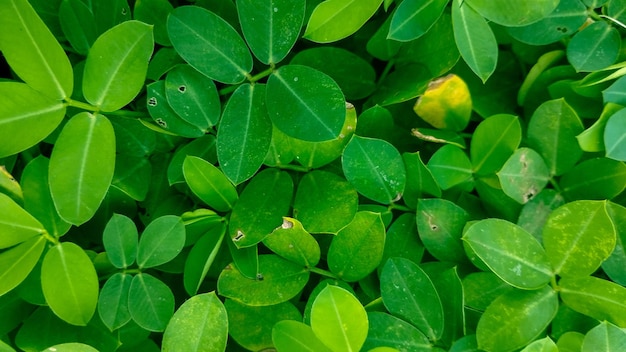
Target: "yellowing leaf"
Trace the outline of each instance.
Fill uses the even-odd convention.
[[[414,111],[424,120],[436,128],[460,131],[466,128],[472,112],[472,103],[470,93],[467,85],[461,78],[453,74],[442,77],[430,82],[426,91],[417,101],[414,107]]]

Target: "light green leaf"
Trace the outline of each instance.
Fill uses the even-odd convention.
[[[112,28],[100,36],[89,51],[85,65],[83,77],[83,95],[88,102],[96,106],[103,112],[108,112],[120,109],[132,101],[144,86],[149,60],[152,55],[154,46],[151,26],[138,21],[127,21]]]
[[[519,226],[501,219],[484,219],[470,226],[463,236],[463,239],[469,246],[490,269],[504,281],[517,288],[532,290],[538,289],[548,284],[554,275],[544,249],[532,235]]]
[[[44,233],[46,231],[41,223],[17,204],[8,196],[0,192],[0,207],[3,211],[0,218],[0,233],[3,233],[0,237],[0,249],[8,248]]]
[[[160,80],[147,85],[147,91],[148,95],[146,101],[147,108],[150,115],[158,126],[154,127],[157,131],[181,136],[189,138],[195,138],[202,137],[205,133],[205,131],[181,118],[172,108],[168,102],[165,84],[165,80]]]
[[[145,330],[159,332],[164,331],[168,323],[174,312],[174,296],[170,288],[160,280],[146,273],[141,273],[134,276],[131,282],[128,297],[128,305],[131,316],[134,321]]]
[[[383,0],[328,0],[317,5],[310,16],[304,36],[305,38],[318,43],[327,43],[337,41],[349,36],[354,33],[370,19],[380,6]]]
[[[390,346],[395,348],[399,351],[410,351],[419,352],[432,351],[433,347],[426,336],[416,328],[405,321],[387,313],[373,311],[368,313],[369,325],[369,329],[367,337],[362,350],[371,352],[374,348]]]
[[[626,111],[620,109],[620,112],[613,114],[608,120],[604,132],[604,144],[606,148],[606,156],[612,159],[622,161],[626,161]]]
[[[272,341],[278,352],[279,351],[292,351],[315,352],[327,352],[331,351],[316,337],[311,327],[299,321],[288,320],[284,320],[275,324],[272,329]]]
[[[170,351],[183,351],[198,352],[221,351],[225,350],[227,342],[229,322],[225,307],[214,292],[195,295],[181,305],[171,319],[164,333],[163,338],[162,350],[165,352]]]
[[[546,286],[541,289],[530,291],[514,290],[499,296],[487,309],[480,318],[477,328],[477,336],[478,346],[481,350],[492,351],[512,351],[524,347],[539,336],[545,330],[557,313],[558,307],[558,295],[550,286]]]
[[[459,0],[454,0],[452,4],[452,21],[455,41],[462,57],[475,74],[484,82],[492,75],[496,68],[498,56],[498,48],[495,36],[485,19],[480,15],[466,2]]]
[[[181,6],[174,9],[170,14],[167,21],[167,30],[171,41],[178,54],[194,68],[211,79],[228,84],[234,84],[242,82],[249,74],[253,67],[252,57],[243,40],[231,25],[214,13],[197,6]]]
[[[259,268],[257,277],[251,279],[244,276],[232,265],[227,266],[221,273],[217,283],[218,293],[223,296],[244,304],[252,306],[266,306],[281,303],[289,300],[298,294],[304,287],[307,283],[309,278],[309,272],[302,266],[288,261],[276,255],[259,255]]]
[[[65,343],[52,346],[42,351],[43,352],[98,352],[98,350],[91,346],[83,343],[72,342],[70,343]]]
[[[225,107],[217,134],[217,154],[221,170],[235,184],[239,184],[253,176],[259,169],[264,161],[270,147],[272,132],[272,123],[268,115],[265,104],[266,89],[265,85],[259,84],[252,85],[245,84],[238,87],[229,99]]]
[[[416,220],[419,237],[429,253],[439,260],[460,263],[466,260],[466,255],[461,241],[461,237],[466,223],[470,218],[469,214],[462,208],[450,201],[438,198],[430,199],[418,199]]]
[[[606,320],[622,328],[626,328],[626,288],[613,282],[590,276],[588,277],[575,277],[563,278],[559,283],[560,296],[565,305],[580,313],[587,315],[597,320],[601,321]]]
[[[342,158],[342,167],[347,180],[364,196],[380,203],[387,204],[397,201],[401,198],[406,184],[406,172],[402,158],[397,149],[391,143],[381,140],[354,136],[345,149]]]
[[[545,224],[543,232],[543,243],[554,272],[562,277],[578,277],[592,274],[612,252],[616,243],[616,231],[606,208],[606,201],[581,200],[568,203],[554,210]]]
[[[42,140],[55,130],[65,116],[66,106],[60,101],[56,101],[37,91],[24,83],[12,82],[0,82],[0,141],[0,158],[12,155],[22,151],[34,145]]]
[[[170,12],[174,9],[172,4],[166,0],[140,0],[135,2],[133,13],[134,19],[149,24],[154,25],[154,38],[157,43],[166,46],[171,46],[167,31],[166,24],[167,18]]]
[[[626,331],[608,322],[604,321],[594,328],[587,332],[583,341],[581,352],[592,352],[597,351],[616,352],[626,349]]]
[[[0,5],[0,47],[6,60],[17,75],[33,89],[54,100],[60,100],[71,96],[73,89],[73,73],[71,64],[64,50],[27,0],[5,0]]]
[[[47,303],[58,317],[73,325],[86,326],[95,312],[98,300],[99,285],[96,271],[92,262],[82,248],[71,242],[66,242],[55,245],[47,252],[42,263],[41,278],[42,289]]]
[[[515,0],[499,1],[495,4],[488,0],[467,0],[468,4],[484,17],[491,21],[504,26],[511,27],[521,26],[533,23],[549,15],[559,4],[559,0],[539,0],[531,2],[523,0]]]
[[[458,147],[450,144],[446,144],[435,152],[427,163],[427,167],[431,172],[434,178],[443,191],[456,186],[473,180],[473,171],[471,162],[464,151]]]
[[[135,262],[137,252],[138,240],[138,231],[134,222],[129,218],[123,215],[118,214],[114,214],[107,223],[102,236],[103,244],[109,260],[116,268],[123,269],[127,268]]]
[[[519,120],[516,116],[505,114],[499,114],[489,117],[480,123],[472,136],[470,148],[470,155],[475,172],[482,175],[490,174],[498,171],[519,146],[522,136],[521,126]]]
[[[621,44],[620,35],[618,30],[604,21],[596,21],[587,26],[575,35],[568,44],[566,53],[568,60],[578,72],[583,71],[587,72],[600,70],[614,63],[619,54]]]
[[[418,38],[427,32],[435,23],[442,14],[449,0],[408,0],[401,2],[392,16],[388,38],[393,40],[402,41],[410,41]]]
[[[328,250],[327,259],[329,269],[340,278],[348,282],[352,282],[360,280],[376,269],[380,263],[384,249],[385,233],[385,227],[380,214],[366,211],[357,212],[353,220],[347,225],[339,231],[333,239]]]
[[[545,338],[534,341],[525,347],[521,352],[559,352],[558,348],[554,341],[549,337],[545,337]]]
[[[154,267],[168,262],[175,258],[181,251],[185,242],[185,230],[184,225],[180,217],[171,215],[166,215],[153,220],[145,229],[141,235],[137,249],[137,264],[140,269]]]
[[[316,142],[328,141],[339,137],[346,118],[346,107],[344,95],[337,83],[324,73],[309,67],[297,65],[286,65],[273,72],[267,82],[267,109],[270,117],[275,126],[283,132],[291,137],[307,141]]]
[[[313,236],[306,231],[298,220],[292,218],[284,217],[282,225],[274,230],[272,233],[263,240],[263,244],[273,252],[292,262],[300,264],[306,267],[315,267],[319,262],[321,253],[319,245]]]
[[[195,243],[188,256],[185,262],[184,273],[183,277],[185,289],[189,295],[195,295],[198,291],[208,273],[211,266],[219,255],[219,251],[223,248],[222,244],[226,231],[226,226],[222,225],[210,230]]]
[[[106,117],[99,114],[93,115],[87,112],[82,112],[71,118],[63,128],[54,146],[50,160],[49,174],[50,190],[57,210],[62,219],[74,225],[79,225],[89,220],[95,213],[105,196],[113,177],[115,161],[115,137],[112,125]]]
[[[78,0],[63,0],[60,5],[58,14],[61,28],[66,38],[78,53],[86,56],[90,48],[98,36],[94,15],[88,5],[82,1]]]
[[[234,186],[218,168],[201,158],[189,155],[185,159],[183,165],[183,173],[186,181],[192,192],[202,200],[206,204],[218,211],[225,212],[231,210],[238,198],[237,192]]]
[[[129,274],[119,272],[114,274],[108,279],[102,288],[98,302],[98,312],[102,321],[111,331],[116,330],[125,325],[131,320],[128,303],[130,289],[133,276]]]
[[[559,183],[564,197],[571,200],[588,199],[600,200],[607,199],[611,199],[620,194],[626,186],[626,166],[623,162],[603,157],[599,157],[586,160],[575,166],[563,175]]]
[[[311,327],[317,338],[333,351],[337,352],[350,351],[359,351],[366,339],[369,325],[367,314],[360,302],[349,292],[341,287],[329,285],[318,294],[313,304],[311,311]]]
[[[305,0],[241,0],[236,3],[243,34],[254,55],[264,64],[276,64],[285,58],[297,40],[304,22],[306,2]]]
[[[539,194],[547,184],[550,179],[549,170],[542,158],[537,152],[529,148],[519,148],[509,158],[497,174],[503,191],[510,197],[521,204],[525,204]]]
[[[0,253],[0,297],[12,290],[25,280],[31,272],[39,260],[44,249],[47,240],[42,236],[38,236],[25,241],[11,248]]]

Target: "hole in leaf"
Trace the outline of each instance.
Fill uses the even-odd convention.
[[[167,124],[163,119],[159,118],[158,118],[155,120],[157,124],[163,128],[167,128],[168,125]]]
[[[121,13],[123,16],[126,16],[127,12],[128,11],[124,8],[122,8]]]
[[[178,87],[179,92],[181,93],[185,93],[186,91],[186,86],[184,85],[182,85]]]
[[[152,107],[156,107],[157,105],[157,99],[154,97],[152,97],[148,99],[147,104]]]
[[[293,228],[293,222],[290,221],[286,219],[283,219],[283,222],[281,226],[284,229],[288,229]]]
[[[236,242],[240,241],[241,240],[245,237],[245,235],[241,230],[237,230],[237,232],[235,236],[233,237],[233,241]]]
[[[257,273],[256,277],[258,281],[262,281],[264,280],[264,276],[260,273]]]

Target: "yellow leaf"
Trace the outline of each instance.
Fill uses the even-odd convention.
[[[465,82],[459,77],[453,74],[439,78],[430,82],[426,91],[417,101],[414,107],[414,111],[422,119],[436,128],[449,130],[460,131],[466,128],[470,118],[472,110],[472,103],[469,90]]]

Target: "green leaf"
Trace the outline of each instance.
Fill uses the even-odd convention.
[[[80,225],[89,220],[95,213],[105,196],[113,177],[115,161],[115,137],[113,128],[109,120],[105,116],[98,114],[93,115],[87,112],[82,112],[71,118],[63,128],[54,146],[50,160],[49,173],[50,190],[57,210],[62,219],[74,225]]]
[[[626,165],[622,162],[607,158],[601,157],[586,160],[575,166],[563,175],[559,183],[562,193],[565,198],[574,200],[585,199],[593,199],[600,200],[613,198],[622,192],[626,186]]]
[[[616,237],[616,245],[610,257],[602,263],[602,268],[611,280],[619,284],[624,285],[626,282],[626,273],[623,269],[626,262],[626,251],[623,244],[626,243],[626,207],[613,203],[608,203],[608,212],[615,227],[617,236]]]
[[[620,110],[621,111],[614,114],[608,119],[604,132],[604,144],[606,148],[606,156],[612,159],[622,161],[626,161],[626,111]]]
[[[155,127],[157,131],[177,135],[184,137],[193,138],[202,137],[205,133],[205,131],[196,126],[189,123],[182,118],[172,109],[167,100],[165,84],[164,79],[147,85],[147,90],[148,96],[146,102],[149,114],[159,127]]]
[[[423,265],[423,268],[431,278],[437,292],[446,292],[447,299],[441,301],[444,314],[444,330],[440,341],[449,345],[465,335],[466,324],[465,303],[465,297],[463,285],[456,266],[452,267],[449,263],[430,263]]]
[[[60,5],[58,14],[61,28],[66,38],[77,52],[82,55],[87,55],[90,47],[94,43],[98,36],[94,15],[89,7],[83,2],[79,0],[63,0]]]
[[[179,351],[181,350],[193,352],[207,351],[221,351],[225,350],[227,342],[229,322],[225,307],[214,292],[195,295],[181,305],[171,319],[164,333],[163,338],[162,351]]]
[[[187,156],[193,156],[201,158],[212,164],[217,164],[216,141],[215,135],[207,134],[184,145],[177,149],[169,163],[167,173],[169,185],[185,182],[183,170],[184,162]]]
[[[109,260],[116,268],[123,269],[127,268],[135,262],[137,252],[138,240],[138,232],[135,223],[129,218],[123,215],[118,214],[114,214],[106,225],[102,236],[102,240]]]
[[[389,258],[396,257],[401,257],[411,260],[416,263],[421,262],[424,252],[424,246],[420,240],[416,223],[416,217],[414,213],[406,213],[400,214],[388,228],[385,239],[385,245],[382,258],[381,263],[385,263]]]
[[[510,197],[521,204],[525,204],[539,194],[547,184],[550,179],[549,170],[542,158],[537,152],[529,148],[519,148],[509,158],[497,174],[503,191]]]
[[[336,139],[340,134],[346,118],[345,99],[340,87],[328,75],[309,67],[297,65],[286,65],[273,72],[267,82],[267,109],[270,117],[275,126],[289,136],[306,141],[319,142]]]
[[[491,21],[504,26],[511,27],[521,26],[533,23],[549,15],[559,4],[559,0],[539,0],[531,3],[523,0],[515,0],[498,3],[498,6],[493,6],[493,3],[488,0],[467,0],[468,4],[484,17]]]
[[[168,323],[174,312],[174,296],[170,288],[160,280],[146,273],[141,273],[134,276],[131,282],[128,297],[128,304],[130,313],[133,320],[144,329],[150,331],[160,332],[165,330]]]
[[[282,217],[287,214],[291,203],[293,192],[293,182],[288,173],[274,169],[266,169],[258,174],[249,182],[232,210],[229,226],[229,235],[238,248],[253,246],[260,242],[276,228],[282,224]]]
[[[339,277],[348,282],[352,282],[360,280],[373,271],[374,271],[381,261],[384,248],[385,234],[385,227],[380,214],[366,211],[357,212],[353,220],[347,225],[339,231],[333,239],[328,250],[327,258],[329,269]]]
[[[484,175],[490,174],[498,171],[519,146],[522,136],[521,126],[519,120],[516,116],[505,114],[498,114],[490,117],[481,122],[476,129],[472,137],[470,148],[470,155],[474,169],[477,174]]]
[[[181,6],[176,8],[169,14],[167,22],[167,30],[171,41],[175,49],[181,57],[197,70],[208,77],[221,83],[232,84],[240,83],[248,76],[253,66],[252,57],[241,36],[223,19],[212,12],[196,6]]]
[[[0,296],[4,295],[22,283],[31,272],[39,260],[44,249],[47,240],[42,236],[34,237],[0,253]]]
[[[292,351],[315,352],[327,352],[331,351],[316,337],[311,327],[298,321],[288,320],[284,320],[275,324],[272,329],[272,341],[277,351]]]
[[[167,101],[172,109],[185,121],[203,131],[205,131],[217,124],[220,118],[221,113],[220,102],[218,92],[214,82],[210,79],[199,72],[189,65],[177,65],[167,73],[165,81],[165,90]]]
[[[552,189],[544,189],[544,190],[524,205],[518,217],[517,224],[530,233],[541,242],[542,240],[542,232],[545,223],[551,212],[565,203],[564,197]]]
[[[152,176],[152,165],[146,157],[139,157],[122,154],[117,154],[114,174],[111,185],[130,197],[135,200],[140,201],[144,201],[149,190],[150,184],[144,181]]]
[[[298,220],[292,218],[284,217],[282,225],[274,230],[272,233],[263,240],[263,244],[273,252],[292,262],[300,264],[306,267],[315,267],[319,262],[321,253],[319,245],[313,236],[306,231]]]
[[[442,336],[444,327],[442,302],[431,280],[425,272],[413,262],[403,258],[390,258],[385,264],[380,275],[380,283],[382,300],[388,311],[395,316],[407,321],[416,327],[431,340],[437,340]]]
[[[369,325],[367,314],[365,310],[356,297],[346,290],[340,287],[329,285],[321,291],[314,301],[311,311],[311,327],[315,335],[328,347],[333,351],[337,352],[346,351],[359,351],[366,339]]]
[[[478,272],[471,273],[463,278],[462,283],[463,288],[465,305],[470,308],[482,311],[486,310],[489,305],[498,297],[507,292],[516,290],[514,288],[503,281],[497,276],[491,272],[478,271]]]
[[[496,68],[498,56],[498,48],[495,36],[485,19],[480,15],[466,2],[459,0],[454,0],[452,4],[452,21],[455,41],[461,55],[464,60],[472,70],[484,83],[492,75]]]
[[[548,167],[551,175],[561,175],[573,167],[580,158],[583,153],[575,137],[583,131],[582,122],[575,112],[564,99],[545,101],[533,114],[528,124],[528,145],[542,156]]]
[[[74,342],[70,343],[66,343],[55,345],[43,350],[43,352],[53,352],[51,351],[58,352],[98,352],[98,350],[89,345],[81,343]]]
[[[405,166],[407,177],[407,181],[403,197],[404,200],[408,207],[415,208],[417,205],[417,200],[426,195],[431,195],[437,197],[441,197],[441,190],[434,178],[431,172],[426,166],[422,160],[421,154],[419,151],[414,153],[403,153],[402,155]]]
[[[294,217],[301,222],[305,230],[311,233],[336,233],[353,219],[357,211],[358,205],[358,194],[352,185],[341,177],[331,172],[319,170],[316,170],[305,174],[299,182],[293,205],[293,209]]]
[[[521,352],[557,352],[559,351],[557,346],[554,342],[550,337],[545,337],[545,338],[534,341],[526,346]]]
[[[544,249],[532,235],[519,226],[501,219],[485,219],[470,226],[462,238],[487,266],[504,281],[515,287],[530,290],[538,289],[546,285],[554,276]]]
[[[619,54],[621,43],[620,36],[618,30],[604,21],[596,21],[587,26],[573,37],[567,46],[567,59],[578,72],[582,71],[587,72],[600,70],[614,63]]]
[[[383,0],[328,0],[317,5],[310,17],[303,37],[317,43],[327,43],[337,41],[347,37],[354,33],[370,19],[380,6]]]
[[[614,351],[620,351],[626,348],[626,331],[608,322],[604,321],[585,334],[581,351],[584,352],[601,351],[605,351],[609,352]]]
[[[226,231],[226,225],[221,225],[214,230],[210,230],[195,243],[189,254],[185,263],[183,279],[185,288],[189,295],[195,295],[198,291],[208,273],[209,270],[219,254]]]
[[[0,82],[0,139],[4,142],[0,143],[0,158],[12,155],[27,149],[41,141],[56,129],[63,119],[67,107],[60,101],[56,101],[37,91],[24,83],[12,82]]]
[[[370,351],[374,348],[387,346],[396,348],[400,351],[413,351],[417,352],[428,351],[432,351],[432,346],[425,335],[412,325],[392,315],[381,312],[368,312],[369,326],[368,334],[362,350]]]
[[[342,168],[347,179],[356,189],[360,193],[366,197],[380,203],[387,204],[400,200],[406,184],[406,172],[402,158],[397,149],[391,143],[381,140],[354,136],[345,149],[342,158]]]
[[[135,3],[133,11],[134,19],[149,24],[154,25],[154,36],[155,42],[164,46],[170,46],[171,44],[167,32],[166,23],[168,15],[173,9],[172,4],[166,0],[140,0]]]
[[[95,312],[98,300],[99,287],[97,274],[93,264],[83,249],[71,242],[65,242],[56,245],[48,251],[43,260],[41,272],[41,279],[42,289],[47,303],[56,315],[68,323],[75,325],[84,326],[89,322]]]
[[[175,258],[183,248],[185,241],[185,230],[184,225],[180,217],[171,215],[166,215],[153,220],[145,229],[141,235],[137,249],[137,264],[140,269],[154,267],[168,262]]]
[[[579,277],[592,274],[612,252],[616,243],[616,232],[613,224],[607,212],[605,201],[580,200],[565,204],[552,212],[545,225],[543,232],[543,243],[554,272],[562,277]]]
[[[237,9],[244,37],[255,56],[264,64],[275,64],[284,59],[298,39],[305,15],[306,1],[302,0],[245,0],[237,2]]]
[[[427,32],[434,24],[442,14],[449,0],[409,0],[401,2],[392,16],[388,38],[393,40],[402,41],[410,41],[418,38]]]
[[[98,313],[103,322],[111,331],[116,330],[125,325],[131,320],[128,303],[131,284],[133,277],[132,275],[118,272],[114,274],[108,279],[102,288],[98,302]]]
[[[146,128],[140,121],[133,119],[114,119],[111,123],[113,125],[116,137],[116,153],[125,154],[132,156],[146,156],[151,154],[156,148],[156,132]]]
[[[194,194],[200,198],[206,204],[218,211],[225,212],[231,210],[238,198],[237,192],[234,186],[222,172],[216,167],[203,159],[195,156],[188,155],[184,160],[183,167],[183,173],[187,184]]]
[[[238,87],[229,99],[224,109],[217,136],[217,154],[221,169],[228,178],[235,184],[239,184],[253,176],[259,169],[263,163],[270,147],[272,132],[272,123],[268,116],[265,104],[266,86],[261,84],[245,84]]]
[[[464,151],[458,147],[450,144],[446,144],[435,152],[431,157],[427,164],[427,168],[431,171],[433,177],[442,190],[446,190],[456,186],[473,180],[473,170],[471,162]]]
[[[221,273],[217,283],[218,293],[223,296],[244,304],[252,306],[266,306],[281,303],[291,299],[299,293],[307,283],[309,278],[309,272],[300,265],[290,262],[276,255],[259,255],[259,270],[256,278],[251,279],[244,276],[232,265],[227,266]]]
[[[7,0],[0,5],[0,47],[6,60],[14,72],[27,84],[35,90],[52,99],[59,100],[71,97],[73,89],[73,73],[71,64],[63,49],[54,36],[27,0]]]
[[[372,97],[373,102],[381,106],[386,106],[400,103],[412,100],[425,92],[430,81],[434,78],[430,72],[420,63],[413,63],[411,64],[403,65],[400,69],[394,70],[379,83],[377,88]]]
[[[477,328],[477,336],[478,346],[481,350],[492,351],[512,351],[524,347],[539,336],[545,330],[557,313],[558,305],[558,295],[550,286],[546,286],[541,289],[530,291],[514,290],[499,296],[487,309],[480,318]]]
[[[147,72],[149,59],[152,55],[154,46],[151,26],[138,21],[127,21],[112,28],[100,36],[93,45],[88,54],[83,75],[83,94],[86,100],[104,112],[116,111],[131,102],[138,94],[143,87]]]
[[[432,255],[440,261],[449,261],[459,263],[464,262],[466,258],[461,239],[466,222],[471,218],[465,210],[454,203],[444,199],[436,198],[431,199],[419,199],[417,205],[417,215],[416,220],[419,237],[427,250]]]
[[[559,282],[560,296],[564,304],[576,311],[589,316],[600,321],[606,320],[620,327],[626,327],[626,288],[615,283],[595,277],[574,277],[564,278]]]

